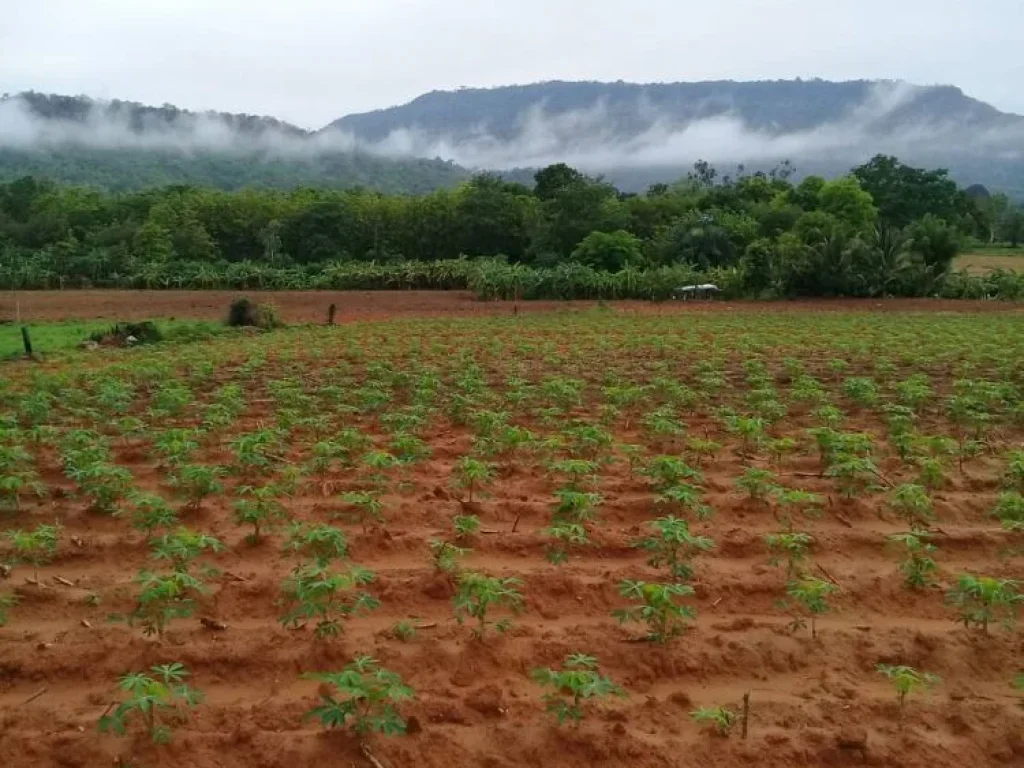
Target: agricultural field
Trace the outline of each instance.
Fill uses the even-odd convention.
[[[998,270],[1017,272],[1024,272],[1024,249],[1015,249],[1007,247],[993,248],[976,248],[967,253],[962,254],[955,259],[953,268],[957,270],[964,270],[973,275],[983,275]]]
[[[756,306],[697,312],[627,313],[611,309],[513,316],[365,321],[144,348],[104,350],[0,367],[0,563],[0,763],[6,766],[422,766],[762,766],[873,765],[932,768],[1024,765],[1024,636],[1015,623],[1024,591],[1024,313],[772,311]]]

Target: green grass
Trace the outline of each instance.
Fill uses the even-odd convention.
[[[73,350],[95,333],[109,330],[113,324],[109,321],[91,320],[87,321],[66,321],[28,324],[34,355],[42,357],[48,357]],[[164,343],[179,343],[206,338],[226,332],[230,330],[214,323],[192,321],[156,320],[156,324],[164,335]],[[21,356],[24,352],[20,326],[13,323],[0,325],[0,361]]]
[[[967,247],[964,250],[965,255],[973,254],[995,256],[1010,256],[1019,257],[1024,256],[1024,245],[1019,245],[1016,247],[1012,247],[1008,244],[1002,243],[994,244],[974,244]]]

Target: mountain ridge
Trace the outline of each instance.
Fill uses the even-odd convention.
[[[155,107],[135,102],[28,92],[0,97],[0,178],[35,171],[62,180],[88,184],[94,177],[115,188],[135,188],[164,183],[192,183],[231,188],[243,186],[364,186],[414,192],[459,183],[475,169],[514,172],[562,161],[637,190],[650,182],[675,180],[699,158],[724,166],[743,163],[749,168],[769,167],[787,159],[814,172],[836,174],[878,153],[895,154],[913,164],[948,167],[962,183],[982,182],[1024,197],[1024,117],[999,110],[951,85],[921,86],[896,80],[791,80],[642,83],[555,80],[521,85],[431,91],[400,105],[346,115],[314,131],[272,117],[211,111],[195,112],[170,105]]]

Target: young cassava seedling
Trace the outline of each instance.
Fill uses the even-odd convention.
[[[813,538],[809,534],[801,532],[783,532],[765,535],[765,542],[769,552],[769,565],[776,566],[785,563],[787,568],[786,575],[787,579],[792,579],[801,573],[803,564],[806,560],[810,546],[813,542]]]
[[[0,627],[3,627],[7,622],[8,616],[7,611],[11,608],[17,605],[18,601],[17,595],[11,594],[0,594]]]
[[[903,708],[907,696],[918,689],[927,689],[933,687],[941,681],[935,674],[919,672],[911,666],[891,665],[881,663],[876,665],[876,670],[891,681],[897,696],[899,707]]]
[[[1001,579],[964,573],[959,576],[954,586],[947,594],[947,601],[959,611],[957,620],[963,623],[965,628],[969,628],[973,625],[982,629],[986,634],[990,624],[999,620],[1009,629],[1014,625],[1019,607],[1024,601],[1024,595],[1017,592],[1018,582],[1011,579]]]
[[[899,568],[904,577],[905,584],[912,589],[919,589],[930,585],[932,576],[937,572],[938,567],[932,556],[937,550],[936,546],[930,542],[931,534],[925,531],[913,531],[911,532],[892,534],[887,537],[887,542],[895,549],[903,555]]]
[[[691,719],[698,724],[712,726],[717,736],[728,737],[739,718],[736,712],[725,706],[717,706],[715,707],[701,707],[690,712]]]
[[[457,573],[459,568],[459,562],[470,550],[440,539],[431,539],[429,543],[431,551],[431,561],[435,569],[440,572],[451,574]]]
[[[653,534],[637,541],[634,545],[651,553],[648,564],[654,567],[667,566],[672,577],[677,581],[687,581],[693,577],[693,558],[700,553],[708,551],[714,547],[714,542],[711,538],[693,534],[686,521],[672,516],[655,519],[649,524],[653,530]]]
[[[307,674],[306,678],[318,681],[331,687],[334,691],[321,691],[319,705],[307,712],[304,719],[316,719],[327,729],[348,727],[359,736],[375,732],[387,736],[402,734],[406,731],[406,723],[399,713],[397,706],[400,702],[413,699],[415,695],[413,689],[404,683],[398,674],[382,667],[376,659],[365,655],[357,657],[340,672]]]
[[[831,609],[828,603],[828,597],[838,591],[838,587],[827,581],[811,577],[805,577],[789,582],[787,586],[787,594],[791,602],[785,603],[788,607],[802,610],[809,616],[812,639],[816,638],[816,620],[818,616],[828,613]],[[792,632],[807,625],[803,616],[798,613],[794,617],[790,625]]]
[[[195,609],[194,596],[205,591],[202,582],[185,571],[176,570],[171,573],[163,575],[141,570],[135,581],[141,586],[136,606],[129,618],[129,623],[132,627],[137,623],[142,626],[145,636],[156,635],[161,639],[169,622],[176,618],[186,618],[192,615]]]
[[[516,614],[522,610],[523,600],[518,588],[522,582],[515,577],[490,577],[476,572],[461,572],[458,577],[457,590],[454,599],[454,608],[457,621],[461,624],[467,617],[476,620],[477,624],[473,631],[474,638],[482,640],[488,627],[492,624],[499,633],[506,631],[511,625],[511,620],[507,618],[493,623],[488,619],[492,608],[504,607]]]
[[[101,716],[98,725],[101,732],[112,732],[119,736],[124,736],[131,721],[137,718],[141,720],[152,741],[157,744],[168,744],[172,737],[172,723],[181,720],[202,701],[202,693],[190,687],[184,682],[189,673],[182,664],[176,662],[152,667],[149,674],[138,672],[126,674],[119,681],[119,688],[127,694],[128,698],[120,703],[111,714]]]
[[[283,549],[284,552],[297,554],[311,558],[317,563],[325,565],[337,559],[345,559],[348,555],[348,542],[344,532],[336,527],[325,524],[306,523],[301,521],[295,521],[288,527],[288,537]]]
[[[15,564],[25,563],[33,566],[33,579],[37,584],[39,580],[39,567],[50,562],[56,553],[59,540],[63,529],[59,524],[51,525],[43,524],[31,531],[21,530],[7,531],[6,536],[11,545],[12,553],[11,562]]]
[[[379,606],[379,600],[364,592],[354,592],[355,588],[372,583],[375,577],[371,571],[360,567],[353,567],[342,573],[330,571],[326,563],[316,562],[297,567],[282,585],[283,600],[286,610],[279,620],[285,627],[298,628],[312,620],[316,621],[314,632],[316,639],[335,637],[341,634],[341,621],[349,616],[375,609]]]
[[[599,675],[597,658],[577,653],[568,656],[564,662],[561,669],[539,668],[532,670],[531,676],[535,682],[550,690],[544,694],[546,710],[556,717],[558,725],[562,725],[569,719],[577,727],[584,716],[583,703],[590,699],[601,699],[612,695],[625,696],[625,691],[609,679]]]
[[[247,486],[239,489],[239,493],[242,497],[235,502],[235,520],[240,525],[252,525],[253,531],[246,537],[250,544],[257,545],[262,539],[263,533],[277,522],[288,518],[287,512],[281,502],[276,498],[278,489],[271,486],[255,487]]]
[[[675,583],[668,584],[648,583],[641,581],[623,580],[619,589],[621,595],[640,604],[626,609],[616,609],[612,614],[620,623],[635,622],[646,624],[648,629],[647,639],[659,643],[664,643],[683,632],[686,626],[686,622],[694,619],[696,614],[693,608],[678,603],[677,598],[693,596],[694,592],[693,588],[687,585]]]

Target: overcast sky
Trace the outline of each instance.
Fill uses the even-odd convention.
[[[829,79],[901,79],[921,84],[950,83],[1006,111],[1024,114],[1024,0],[0,0],[0,93],[27,90],[173,104],[187,108],[275,115],[308,128],[318,127],[344,114],[399,104],[429,90],[522,83],[554,79],[624,80],[637,82],[814,77]]]

